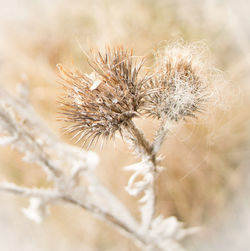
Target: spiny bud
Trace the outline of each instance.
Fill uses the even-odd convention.
[[[188,116],[194,116],[194,113],[202,110],[202,104],[206,101],[207,75],[203,67],[203,66],[198,53],[197,55],[194,47],[177,44],[166,46],[165,51],[161,51],[156,54],[156,63],[154,76],[148,83],[147,89],[148,88],[152,90],[145,98],[145,102],[142,110],[146,115],[160,119],[166,119],[178,121]]]
[[[143,59],[135,60],[132,51],[125,50],[121,47],[116,47],[112,49],[107,48],[105,53],[103,54],[98,51],[94,54],[92,51],[92,57],[89,62],[94,71],[90,75],[82,73],[78,71],[72,72],[59,65],[58,66],[64,86],[66,94],[61,100],[62,108],[63,120],[72,123],[67,129],[70,133],[74,133],[78,140],[89,141],[91,144],[101,136],[105,138],[112,138],[117,130],[122,134],[122,127],[127,125],[128,121],[137,116],[137,112],[142,103],[142,99],[145,94],[142,88],[143,84],[147,81],[148,77],[146,75],[142,77],[139,74],[144,63]]]

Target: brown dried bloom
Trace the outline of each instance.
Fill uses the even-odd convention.
[[[149,81],[147,88],[151,89],[151,91],[145,98],[145,102],[142,111],[147,115],[151,117],[173,120],[177,121],[188,116],[194,116],[194,113],[202,110],[202,106],[207,99],[206,88],[207,88],[208,76],[197,52],[195,47],[177,44],[166,46],[163,52],[161,51],[156,54],[156,62],[154,78]]]
[[[145,74],[142,78],[139,74],[144,63],[144,59],[135,59],[132,51],[125,50],[121,47],[116,47],[111,49],[107,48],[104,54],[97,52],[92,54],[92,59],[90,59],[90,64],[94,71],[90,75],[81,73],[80,71],[71,72],[58,65],[61,75],[66,93],[61,102],[62,108],[63,120],[72,123],[66,130],[78,137],[79,140],[90,141],[90,145],[101,136],[105,138],[112,138],[117,130],[122,134],[122,127],[127,125],[132,118],[138,115],[137,112],[142,103],[142,99],[145,92],[142,88],[143,84],[149,79]]]

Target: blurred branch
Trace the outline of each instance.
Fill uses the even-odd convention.
[[[38,164],[43,167],[45,171],[50,178],[55,179],[62,175],[61,170],[52,164],[49,160],[48,156],[43,150],[42,146],[37,142],[33,136],[27,129],[25,126],[25,122],[21,121],[17,121],[16,115],[15,115],[13,110],[12,110],[7,106],[1,105],[0,116],[0,120],[1,126],[4,132],[9,134],[13,139],[12,145],[17,148],[20,152],[24,152],[26,161],[34,162]],[[6,139],[5,142],[6,144]]]
[[[75,147],[60,142],[43,124],[29,104],[24,103],[20,100],[8,94],[7,92],[0,89],[1,104],[0,105],[0,127],[6,136],[0,137],[0,144],[5,145],[10,144],[25,154],[24,160],[35,163],[43,168],[49,176],[54,182],[55,188],[51,190],[47,189],[25,188],[12,183],[5,182],[0,184],[0,190],[31,198],[30,208],[24,211],[27,217],[39,223],[45,214],[44,209],[45,205],[53,200],[69,202],[82,208],[90,212],[94,215],[110,223],[115,226],[131,238],[142,244],[146,242],[145,238],[139,234],[139,225],[120,201],[102,185],[92,171],[98,163],[98,157],[93,153],[84,151]],[[88,188],[83,190],[79,184],[79,176],[83,174],[89,183]],[[69,164],[71,171],[71,176],[68,178],[61,167]],[[56,162],[51,159],[51,152],[59,157]],[[42,201],[35,201],[32,198],[40,198]],[[90,192],[87,191],[92,188]]]
[[[26,187],[18,186],[16,184],[8,182],[4,182],[0,183],[0,191],[11,193],[19,195],[26,197],[37,197],[45,199],[55,199],[60,197],[61,195],[56,190],[48,189],[27,188]]]

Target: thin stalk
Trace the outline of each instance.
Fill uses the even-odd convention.
[[[155,186],[156,172],[156,168],[157,164],[156,161],[155,154],[153,154],[153,148],[145,137],[141,130],[136,127],[134,123],[131,120],[126,128],[126,137],[132,145],[136,154],[140,157],[142,161],[145,161],[145,164],[149,171],[152,176],[150,183],[144,191],[146,193],[148,193],[144,195],[149,197],[145,200],[145,204],[141,207],[142,219],[142,229],[145,231],[150,229],[155,212],[156,198]]]
[[[166,120],[162,120],[161,123],[160,127],[157,132],[153,143],[152,146],[152,154],[155,155],[159,152],[160,148],[162,145],[167,134],[172,126],[172,125],[171,121]]]
[[[172,124],[166,120],[162,120],[161,126],[156,134],[155,138],[152,144],[149,143],[140,129],[139,130],[131,120],[127,125],[126,130],[126,137],[132,145],[134,149],[135,154],[140,157],[143,162],[144,160],[145,166],[148,170],[147,176],[150,177],[148,185],[144,189],[143,205],[141,208],[142,225],[142,229],[145,231],[150,230],[151,226],[155,212],[156,201],[157,199],[155,186],[156,188],[157,165],[157,161],[156,157]]]
[[[150,144],[146,138],[141,130],[137,128],[133,122],[134,121],[129,121],[126,127],[126,137],[130,142],[134,148],[135,150],[137,155],[140,155],[141,159],[142,158],[148,157],[152,162],[155,162],[153,158],[152,160],[152,148]]]

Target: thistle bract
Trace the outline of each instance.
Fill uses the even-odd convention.
[[[61,102],[62,106],[61,108],[63,116],[63,120],[72,123],[67,129],[70,133],[74,133],[75,137],[86,142],[92,143],[100,137],[108,138],[112,138],[117,130],[122,134],[122,127],[127,125],[128,121],[137,116],[137,112],[142,103],[142,99],[146,92],[142,87],[147,80],[147,75],[141,76],[139,74],[145,60],[133,57],[133,52],[126,50],[121,47],[116,47],[112,49],[107,48],[105,53],[96,52],[90,59],[90,64],[93,70],[92,74],[83,74],[79,71],[71,72],[67,70],[60,65],[58,67],[60,71],[66,93]]]

